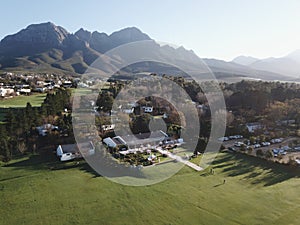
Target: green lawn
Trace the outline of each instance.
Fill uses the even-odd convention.
[[[25,107],[28,101],[29,102],[30,102],[32,106],[40,106],[44,100],[46,96],[46,94],[44,93],[42,94],[35,94],[28,96],[22,96],[24,95],[13,97],[14,98],[0,100],[0,108],[18,108]]]
[[[142,187],[123,186],[112,182],[96,174],[82,161],[78,166],[73,162],[65,164],[55,161],[54,157],[44,156],[33,156],[29,158],[16,160],[6,166],[0,167],[0,194],[1,204],[0,211],[1,223],[10,225],[17,224],[97,224],[181,224],[187,225],[210,224],[299,224],[300,216],[299,172],[277,164],[273,164],[250,156],[220,153],[214,162],[214,175],[209,174],[210,168],[202,172],[196,172],[186,166],[173,177],[159,184]],[[227,183],[222,184],[225,178]]]

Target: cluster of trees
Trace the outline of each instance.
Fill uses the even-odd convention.
[[[238,132],[244,135],[247,135],[247,131],[245,128],[245,123],[250,122],[259,122],[265,125],[265,126],[270,132],[273,128],[280,129],[284,126],[276,124],[283,120],[295,120],[295,130],[300,128],[300,85],[295,83],[268,82],[262,81],[241,81],[241,82],[230,84],[223,83],[222,88],[224,93],[227,109],[232,112],[233,119],[227,131],[227,136]]]
[[[258,81],[244,81],[233,83],[219,83],[220,87],[223,92],[227,109],[227,128],[226,135],[235,134],[250,135],[246,129],[245,124],[251,122],[261,122],[269,127],[275,124],[277,120],[292,119],[296,120],[296,124],[300,125],[300,85],[293,83],[272,82]],[[210,133],[211,125],[211,116],[209,107],[207,104],[206,93],[200,87],[204,87],[209,90],[214,90],[215,82],[206,82],[200,85],[196,82],[192,80],[187,80],[182,77],[164,76],[163,77],[172,81],[184,89],[191,99],[198,104],[202,104],[207,106],[206,114],[199,111],[199,119],[201,127],[199,137],[199,142],[196,151],[200,152],[204,150]],[[100,94],[96,104],[99,106],[99,110],[107,112],[111,110],[114,99],[125,84],[120,81],[114,81],[109,88]],[[149,128],[150,117],[141,113],[137,113],[131,116],[130,127],[134,133],[147,132]],[[169,117],[164,119],[168,126],[168,130],[170,134],[180,134],[180,126],[182,126],[182,121],[180,121],[180,113],[170,107],[168,114]],[[169,105],[162,99],[151,96],[145,98],[139,101],[140,105],[154,106],[154,113],[162,113],[156,110]],[[143,85],[136,87],[134,91],[144,93]],[[165,87],[158,86],[152,88],[162,89]],[[130,97],[130,89],[128,93]]]
[[[293,83],[270,82],[260,81],[246,81],[242,81],[237,83],[229,84],[223,83],[223,89],[224,93],[227,107],[234,110],[237,109],[253,109],[259,113],[263,112],[263,111],[268,105],[277,101],[284,102],[284,101],[293,99],[300,98],[300,85]]]
[[[55,122],[59,127],[68,131],[72,129],[72,120],[70,114],[62,114],[65,108],[70,109],[71,107],[70,103],[71,93],[69,90],[64,90],[60,89],[53,93],[48,93],[41,107],[32,107],[30,103],[27,103],[26,107],[18,109],[12,108],[7,111],[5,119],[5,123],[0,125],[0,158],[4,161],[9,161],[12,157],[14,155],[27,152],[35,152],[36,148],[36,139],[37,141],[36,127],[49,122]]]
[[[41,106],[41,114],[45,116],[54,115],[60,115],[64,110],[65,109],[71,109],[71,100],[70,102],[71,96],[71,91],[67,89],[60,89],[53,93],[48,93],[44,101]]]

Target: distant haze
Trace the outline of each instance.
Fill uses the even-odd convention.
[[[232,62],[234,62],[238,64],[245,65],[251,68],[259,70],[270,71],[276,73],[283,74],[297,78],[300,78],[300,50],[295,50],[287,55],[282,57],[277,58],[273,57],[262,59],[258,59],[253,57],[245,56],[240,56],[235,58]]]
[[[55,0],[42,2],[37,0],[25,1],[10,0],[1,2],[1,11],[0,20],[1,26],[0,39],[21,29],[33,23],[39,23],[49,21],[63,25],[69,32],[75,32],[82,27],[88,30],[97,30],[110,34],[125,27],[137,27],[154,39],[171,43],[191,49],[202,58],[216,58],[229,61],[240,55],[247,55],[257,58],[282,57],[296,49],[300,49],[300,1],[296,0],[281,1],[277,0],[266,0],[238,1],[234,0],[222,1],[200,1],[196,0],[178,1],[167,0],[163,1],[156,0],[150,1],[139,0],[119,1],[115,0],[107,1],[90,0],[73,2]]]

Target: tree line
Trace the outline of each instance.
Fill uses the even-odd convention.
[[[65,129],[68,131],[72,129],[72,120],[70,114],[63,114],[65,109],[71,109],[71,94],[70,90],[60,89],[52,93],[48,93],[44,101],[40,107],[34,107],[28,102],[25,108],[10,108],[6,114],[4,123],[0,125],[0,159],[7,162],[7,161],[11,160],[14,155],[23,154],[27,152],[35,152],[36,148],[36,141],[38,137],[36,127],[40,126],[46,123],[56,123],[61,129]]]

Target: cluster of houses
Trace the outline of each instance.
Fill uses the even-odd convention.
[[[149,155],[148,160],[152,162],[156,159],[156,155],[152,153],[152,149],[160,148],[160,149],[164,146],[172,144],[175,145],[180,145],[183,143],[183,139],[178,139],[174,140],[170,138],[167,134],[160,130],[149,133],[143,133],[135,135],[130,135],[110,137],[103,139],[103,143],[110,148],[118,148],[118,154],[125,156],[128,154],[134,154],[138,152],[145,152]],[[92,141],[88,142],[73,144],[59,145],[56,150],[56,154],[60,161],[69,161],[78,158],[86,157],[87,156],[91,156],[95,154],[95,149],[94,145]]]
[[[17,95],[27,95],[31,93],[31,90],[28,84],[14,85],[12,86],[8,85],[4,85],[4,83],[0,83],[0,97],[5,97]]]
[[[104,139],[103,138],[103,143],[105,143],[108,147],[115,148],[119,146],[123,146],[121,150],[135,149],[142,148],[146,146],[155,146],[159,144],[161,142],[165,141],[169,138],[167,134],[160,130],[158,131],[154,131],[150,133],[144,133],[133,135],[117,136],[110,138],[112,137],[108,137]]]
[[[62,82],[60,81],[57,83],[41,81],[37,81],[36,86],[31,88],[29,84],[11,85],[6,85],[2,83],[0,83],[0,97],[5,97],[23,95],[28,95],[32,92],[38,92],[43,93],[53,89],[62,87],[67,88],[72,87],[72,82],[70,81],[66,81]]]
[[[0,75],[1,80],[0,83],[0,97],[6,97],[22,95],[28,95],[32,92],[39,92],[43,93],[53,89],[62,87],[67,88],[73,87],[76,82],[80,81],[73,78],[59,75],[47,74],[17,74],[9,72]],[[9,80],[9,83],[6,81]]]
[[[151,105],[142,105],[138,103],[128,103],[125,105],[119,105],[117,109],[124,113],[129,114],[133,113],[138,114],[146,113],[154,115],[163,115],[165,119],[167,116],[168,115],[164,112],[168,111],[168,106],[157,108],[156,108]],[[194,102],[193,103],[198,110],[202,113],[203,113],[209,110],[209,107],[206,105],[202,104],[198,104]],[[112,111],[112,115],[113,114],[117,112]]]
[[[137,103],[128,103],[125,105],[120,105],[118,106],[118,110],[119,110],[124,113],[126,114],[130,114],[138,111],[144,113],[153,113],[153,108],[154,110],[153,106],[144,106],[140,105]],[[112,115],[113,114],[117,112],[112,111]]]
[[[53,88],[58,88],[62,87],[67,88],[71,88],[73,86],[73,82],[69,80],[63,80],[65,81],[59,80],[56,82],[55,82],[51,80],[47,80],[45,81],[37,81],[36,86],[34,89],[34,91],[44,93],[42,92],[47,92],[47,91],[55,89]]]
[[[103,143],[109,148],[113,148],[117,150],[119,154],[124,156],[132,154],[141,153],[145,153],[148,155],[147,160],[153,164],[157,159],[156,153],[152,152],[160,152],[161,154],[168,155],[168,146],[172,146],[176,147],[184,143],[182,138],[178,139],[174,139],[169,137],[166,133],[160,130],[159,130],[148,133],[142,133],[133,135],[133,134],[129,135],[110,137],[103,139]],[[158,158],[158,162],[160,162],[159,160]]]

